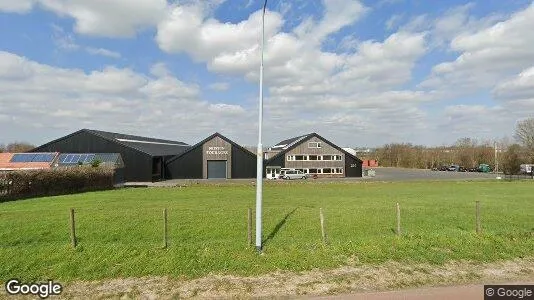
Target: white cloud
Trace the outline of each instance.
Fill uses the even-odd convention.
[[[53,31],[53,38],[54,42],[58,49],[65,51],[76,51],[83,50],[88,53],[92,55],[96,55],[103,56],[116,59],[121,58],[121,54],[117,52],[102,48],[91,47],[79,45],[76,41],[74,36],[70,33],[68,33],[61,27],[56,25],[52,25]]]
[[[525,65],[531,64],[534,59],[534,51],[531,50],[534,43],[534,36],[531,32],[534,25],[534,3],[525,9],[514,14],[506,20],[477,31],[461,33],[452,39],[450,46],[453,51],[460,53],[456,60],[439,64],[433,68],[432,75],[421,85],[426,88],[447,89],[453,88],[466,92],[482,89],[493,88],[502,77],[521,71]]]
[[[391,30],[396,29],[404,17],[404,15],[400,14],[393,14],[386,22],[386,29]]]
[[[530,67],[522,72],[514,78],[502,82],[494,88],[493,93],[494,98],[500,101],[512,110],[519,111],[525,114],[534,114],[534,67]]]
[[[250,126],[243,107],[235,104],[210,103],[201,99],[198,85],[183,82],[167,73],[157,72],[160,76],[155,77],[116,67],[107,67],[87,73],[81,70],[60,68],[38,63],[8,52],[0,52],[0,88],[2,92],[0,96],[0,113],[8,112],[12,119],[7,120],[14,131],[22,131],[41,126],[56,128],[64,133],[86,127],[151,135],[161,135],[175,138],[196,140],[201,137],[221,128],[229,128],[228,132],[241,131]],[[176,128],[180,128],[180,134],[176,133]],[[155,65],[154,70],[163,68]],[[190,126],[191,122],[195,122],[194,128]],[[41,140],[33,142],[45,142]]]
[[[103,48],[99,48],[87,47],[86,50],[89,54],[96,55],[98,55],[113,58],[121,58],[121,54],[117,52],[109,50]]]
[[[209,88],[216,91],[225,91],[229,89],[230,88],[230,84],[226,82],[217,82],[215,83],[211,84],[210,83]]]
[[[404,90],[403,85],[410,81],[415,64],[427,51],[425,33],[396,32],[382,41],[360,41],[348,37],[338,44],[350,53],[335,53],[322,50],[322,46],[332,34],[362,18],[367,10],[359,1],[335,1],[323,1],[324,11],[321,19],[304,18],[302,22],[290,32],[282,32],[283,15],[268,11],[266,18],[265,80],[271,95],[266,100],[267,126],[280,135],[289,130],[291,136],[298,132],[312,131],[314,127],[327,128],[347,128],[334,121],[339,116],[338,111],[343,108],[347,115],[344,119],[364,117],[360,110],[378,119],[386,119],[385,123],[397,128],[399,124],[404,124],[406,131],[396,130],[398,136],[412,135],[411,127],[422,128],[423,112],[415,106],[432,98],[429,94]],[[185,52],[197,60],[206,62],[208,69],[214,72],[243,76],[251,82],[257,82],[259,75],[259,42],[261,22],[259,12],[254,13],[247,19],[236,24],[223,24],[209,17],[204,17],[202,9],[194,6],[178,6],[158,28],[157,41],[162,49],[169,52]],[[313,117],[309,121],[298,120],[301,113]],[[290,124],[288,128],[279,128],[281,124]],[[397,109],[392,113],[391,106]]]
[[[209,110],[216,113],[225,113],[235,115],[240,115],[245,113],[245,111],[241,106],[237,105],[224,104],[218,103],[220,104],[213,104],[209,105]]]
[[[254,13],[247,19],[237,24],[226,23],[222,23],[215,19],[207,17],[204,7],[197,5],[183,6],[176,6],[158,26],[158,31],[156,39],[162,50],[173,53],[186,52],[194,58],[201,61],[209,61],[223,53],[234,53],[256,46],[259,40],[261,25],[261,11]],[[280,15],[276,13],[268,11],[266,14],[266,37],[272,36],[282,26],[282,20]]]
[[[37,4],[43,9],[51,11],[61,16],[67,16],[75,20],[75,24],[74,28],[77,33],[95,36],[114,37],[132,37],[140,30],[155,26],[163,17],[168,7],[167,0],[138,0],[134,1],[124,0],[93,0],[91,1],[81,0],[0,0],[0,11],[13,12],[28,12]]]
[[[33,0],[0,0],[0,11],[16,13],[25,13],[29,11],[30,11],[33,6],[35,1]]]

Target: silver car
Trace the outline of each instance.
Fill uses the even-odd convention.
[[[299,170],[283,170],[281,175],[279,176],[282,178],[287,180],[296,179],[307,179],[307,178],[306,174]]]

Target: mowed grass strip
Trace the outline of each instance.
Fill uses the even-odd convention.
[[[167,275],[177,278],[193,278],[213,274],[255,275],[278,270],[301,271],[316,268],[331,268],[348,264],[379,264],[391,260],[406,263],[426,263],[441,264],[450,260],[465,260],[482,262],[534,256],[534,190],[531,182],[436,182],[399,183],[331,183],[309,182],[285,184],[266,184],[264,188],[264,256],[257,255],[253,247],[247,247],[247,208],[255,205],[255,187],[242,185],[218,186],[194,186],[182,188],[139,188],[25,200],[0,204],[0,282],[15,277],[27,281],[50,279],[65,281]],[[78,246],[75,250],[70,246],[69,208],[75,208]],[[475,200],[481,201],[482,215],[482,236],[475,233]],[[163,250],[163,208],[168,208],[169,246]],[[322,243],[318,208],[324,209],[328,244]],[[395,234],[397,201],[401,207],[403,235],[398,238]]]

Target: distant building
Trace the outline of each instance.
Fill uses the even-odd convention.
[[[256,154],[242,147],[219,133],[214,134],[193,146],[183,153],[167,161],[166,168],[167,179],[219,179],[242,178],[253,178],[256,176],[257,164]]]
[[[106,154],[118,154],[120,158],[108,156],[104,159],[120,173],[124,181],[135,182],[150,182],[169,179],[209,179],[256,178],[257,156],[255,147],[244,148],[219,133],[215,133],[193,146],[182,142],[87,129],[83,129],[33,149],[31,153],[46,152],[55,153],[55,158],[61,152],[55,167],[85,164],[94,156]],[[291,168],[300,170],[304,173],[321,177],[362,177],[362,160],[356,157],[354,150],[341,148],[315,133],[311,133],[282,141],[274,146],[264,151],[264,171],[267,177],[271,178],[279,174],[282,168]],[[53,164],[49,161],[38,166],[50,168]]]
[[[33,149],[32,152],[42,152],[81,153],[120,153],[124,163],[124,176],[126,181],[149,182],[161,180],[165,178],[165,165],[166,161],[190,148],[190,145],[182,142],[115,133],[95,130],[83,129],[68,135],[60,138]]]
[[[265,162],[267,178],[277,178],[280,173],[282,168],[288,168],[300,170],[306,174],[315,175],[318,177],[362,177],[362,161],[354,155],[336,145],[315,133],[308,134],[284,140],[269,149],[268,154],[269,158]]]

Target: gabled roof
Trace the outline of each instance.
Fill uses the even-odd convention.
[[[311,134],[308,134],[292,138],[284,140],[275,145],[276,146],[271,147],[272,150],[284,150],[290,147],[294,144],[297,143],[302,140],[305,139],[310,136],[314,134],[313,133],[309,133]]]
[[[256,154],[255,154],[247,149],[234,142],[221,134],[217,132],[216,132],[203,140],[192,146],[187,150],[184,152],[174,157],[167,161],[167,163],[170,163],[176,160],[182,156],[185,155],[190,152],[197,148],[202,146],[203,144],[216,137],[218,137],[231,144],[231,145],[236,147],[242,150],[246,153],[252,156],[256,157]]]
[[[82,129],[78,131],[40,146],[31,151],[36,151],[48,145],[68,138],[79,133],[84,132],[97,136],[104,139],[138,151],[151,156],[168,156],[180,154],[190,148],[190,145],[182,142],[153,138],[132,135],[88,129]]]
[[[268,158],[267,163],[284,155],[291,150],[295,148],[303,142],[313,137],[317,137],[334,148],[345,154],[345,155],[355,159],[358,161],[362,162],[362,160],[355,156],[338,146],[326,139],[316,133],[309,133],[311,134],[304,135],[290,139],[284,140],[278,144],[281,145],[288,141],[291,142],[280,148],[283,151],[281,151],[269,159]]]

